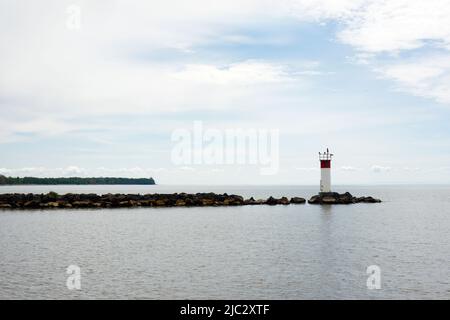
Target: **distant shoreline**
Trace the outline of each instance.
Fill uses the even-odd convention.
[[[33,185],[156,185],[156,184],[153,178],[129,178],[107,177],[90,177],[86,178],[76,177],[43,178],[31,177],[7,177],[0,174],[0,186],[14,186],[18,185],[22,186]]]

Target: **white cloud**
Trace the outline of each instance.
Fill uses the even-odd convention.
[[[394,80],[398,85],[398,89],[415,95],[433,99],[440,103],[450,104],[450,22],[450,4],[448,0],[415,1],[409,0],[385,0],[381,1],[367,1],[342,19],[344,26],[343,30],[338,34],[338,39],[355,47],[358,51],[355,55],[355,60],[359,63],[371,65],[376,72],[380,72],[384,77]],[[401,53],[416,50],[422,48],[427,50],[417,52],[406,64]],[[389,59],[377,58],[384,53],[390,54]]]
[[[448,63],[450,59],[450,2],[446,0],[431,0],[427,1],[417,0],[339,0],[335,1],[319,0],[293,0],[285,2],[287,10],[290,14],[302,20],[323,22],[336,21],[340,23],[341,29],[337,34],[338,40],[355,48],[356,52],[351,60],[359,64],[365,64],[392,80],[398,85],[398,89],[415,95],[433,99],[440,103],[450,104],[450,79]],[[407,64],[404,64],[403,52],[416,52]],[[439,54],[440,58],[435,57]]]
[[[314,171],[319,171],[319,168],[315,167],[295,167],[294,169],[296,170],[309,172]]]
[[[82,177],[103,177],[107,176],[128,177],[147,177],[169,171],[165,168],[142,168],[138,167],[122,168],[109,168],[103,167],[95,168],[84,168],[76,166],[70,166],[63,168],[32,167],[14,168],[0,168],[0,174],[7,176],[18,177],[32,176],[35,177],[71,177],[75,176]]]
[[[357,171],[361,169],[351,166],[341,166],[340,169],[344,171]]]
[[[435,99],[439,102],[446,104],[450,104],[450,54],[442,55],[427,56],[413,61],[395,63],[382,66],[376,69],[382,76],[396,81],[399,86],[399,90],[411,93],[415,95]]]
[[[0,4],[0,34],[3,40],[0,49],[0,96],[27,97],[34,107],[26,109],[28,117],[38,117],[44,113],[54,115],[56,124],[38,126],[40,131],[47,126],[51,132],[63,131],[68,124],[65,118],[82,114],[99,115],[129,113],[163,112],[195,109],[205,105],[209,108],[230,108],[225,99],[233,100],[243,92],[204,89],[201,84],[249,84],[282,83],[292,79],[293,75],[321,74],[318,70],[307,70],[292,74],[284,65],[259,61],[244,61],[186,64],[180,61],[163,62],[145,58],[160,50],[191,52],[198,45],[213,43],[219,39],[232,42],[252,42],[247,35],[229,34],[229,30],[293,16],[301,20],[318,22],[335,20],[341,23],[340,40],[355,47],[360,56],[385,52],[396,52],[427,46],[449,48],[450,39],[450,6],[446,0],[418,1],[397,0],[387,1],[361,0],[286,0],[281,2],[272,0],[223,1],[219,3],[204,0],[184,1],[169,0],[162,2],[98,1],[80,2],[82,17],[81,30],[74,32],[66,28],[67,6],[74,3],[66,1],[27,4],[26,8],[21,5]],[[444,74],[430,76],[427,81],[436,80],[427,96],[447,103],[448,85]],[[403,83],[397,72],[386,70],[386,76],[398,82],[407,90],[417,94],[417,88]],[[0,129],[2,138],[7,140],[15,129]],[[16,113],[20,106],[15,104],[10,106]],[[394,66],[377,66],[381,71]],[[142,56],[142,61],[136,62],[134,56]],[[32,119],[28,121],[42,121],[42,119]],[[232,104],[238,109],[243,106]]]
[[[97,0],[79,2],[81,10],[81,30],[74,31],[66,28],[67,6],[72,5],[72,1],[49,1],[24,5],[0,2],[0,71],[0,109],[4,118],[0,119],[0,143],[23,139],[22,134],[44,135],[61,134],[84,129],[86,124],[71,120],[78,117],[89,117],[93,119],[110,115],[136,115],[181,112],[206,109],[223,110],[247,108],[248,104],[238,103],[242,99],[251,100],[268,89],[257,87],[265,84],[280,85],[292,79],[287,67],[281,64],[234,59],[230,61],[203,61],[199,63],[189,62],[189,54],[195,46],[213,43],[231,29],[269,20],[279,14],[271,1],[227,1],[213,4],[209,1],[177,1],[151,2],[117,1],[113,2]],[[166,52],[176,56],[182,55],[188,59],[167,59],[163,57]],[[239,85],[255,85],[250,89],[238,89]],[[154,123],[151,127],[155,128],[160,124]]]
[[[181,166],[183,167],[179,167],[178,169],[184,171],[195,171],[195,168],[187,166]]]
[[[370,170],[375,173],[387,172],[391,171],[392,168],[387,166],[373,165]]]
[[[318,21],[331,19],[340,21],[353,16],[355,11],[361,8],[368,0],[332,0],[334,1],[326,0],[289,0],[284,2],[286,11],[298,18],[302,20],[309,20]]]
[[[375,60],[374,68],[384,76],[397,82],[402,90],[448,103],[449,97],[448,64],[430,64],[434,57],[425,56],[406,65],[397,63],[395,59],[388,64],[377,62],[377,54],[381,52],[396,52],[422,47],[440,47],[449,49],[450,29],[450,6],[447,1],[434,0],[430,1],[318,0],[252,1],[226,1],[218,3],[203,0],[189,2],[172,0],[163,2],[87,1],[80,2],[82,17],[81,29],[75,32],[66,28],[67,6],[74,3],[67,1],[39,3],[9,5],[5,2],[0,3],[0,35],[3,40],[0,46],[0,97],[12,98],[0,106],[9,119],[0,128],[0,142],[11,141],[15,133],[58,134],[80,129],[81,123],[73,124],[68,119],[82,115],[141,114],[211,108],[217,109],[246,108],[249,103],[235,103],[242,97],[249,101],[268,91],[264,86],[258,91],[236,89],[238,85],[280,85],[300,76],[324,74],[319,70],[292,71],[284,64],[264,61],[208,61],[200,63],[146,59],[159,50],[183,53],[195,51],[195,46],[224,41],[243,43],[254,41],[251,37],[230,32],[245,27],[292,16],[309,22],[337,21],[342,24],[338,39],[358,49],[359,60],[368,63]],[[447,54],[442,54],[442,61],[449,60]]]
[[[418,167],[403,167],[403,170],[408,171],[419,171],[422,169]]]
[[[203,65],[205,64],[188,65],[181,71],[174,74],[174,78],[186,81],[191,81],[203,83],[226,85],[249,85],[263,83],[273,83],[294,80],[289,74],[284,65],[277,65],[261,61],[243,61],[223,67],[218,67],[214,65]]]
[[[426,1],[416,0],[379,0],[375,1],[366,1],[365,5],[361,6],[344,19],[346,26],[343,31],[339,33],[339,38],[344,42],[352,45],[364,52],[397,52],[403,50],[407,50],[416,49],[427,45],[430,41],[434,41],[436,46],[448,47],[450,44],[450,24],[448,23],[450,15],[450,3],[446,0],[430,0]]]
[[[69,166],[62,171],[64,171],[64,175],[83,175],[85,171],[85,170],[76,166]]]

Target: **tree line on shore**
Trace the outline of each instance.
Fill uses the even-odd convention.
[[[0,175],[0,185],[155,185],[155,182],[153,178],[128,178],[106,177],[90,178],[72,177],[50,178],[24,177],[23,178],[17,177],[7,177],[3,175]]]

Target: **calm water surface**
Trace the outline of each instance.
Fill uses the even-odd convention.
[[[310,205],[225,207],[219,208],[151,208],[98,210],[0,211],[0,299],[116,299],[358,299],[450,299],[450,186],[415,186],[359,187],[337,187],[338,191],[349,191],[356,195],[371,195],[385,200],[380,204],[358,204],[346,206],[314,206]],[[119,193],[225,192],[264,198],[271,196],[302,196],[306,198],[316,193],[316,187],[291,186],[72,186],[25,186],[19,187],[0,187],[0,193],[15,192],[46,192],[52,190],[62,194],[68,192]],[[66,267],[77,264],[81,269],[81,291],[71,291],[66,288]],[[367,290],[366,267],[377,264],[381,269],[381,290]]]

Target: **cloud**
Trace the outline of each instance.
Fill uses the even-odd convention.
[[[418,167],[403,167],[403,170],[408,171],[419,171],[422,169]]]
[[[202,64],[188,65],[181,71],[174,74],[174,78],[186,81],[192,81],[201,83],[227,85],[249,85],[263,83],[274,83],[294,80],[288,72],[286,67],[282,65],[278,65],[261,61],[245,61],[231,64],[224,67],[220,67],[213,65],[206,65]]]
[[[449,103],[448,56],[450,33],[448,19],[450,7],[446,1],[407,1],[339,0],[253,1],[229,1],[213,4],[209,1],[193,1],[188,4],[182,1],[169,0],[157,5],[153,2],[98,1],[80,2],[82,29],[75,31],[66,28],[67,8],[73,2],[64,1],[29,4],[26,9],[22,4],[9,5],[5,2],[0,3],[0,35],[3,39],[0,51],[0,107],[7,118],[0,127],[0,142],[16,141],[23,134],[47,135],[67,133],[85,128],[81,122],[74,123],[72,119],[80,116],[93,118],[101,116],[130,114],[134,115],[181,112],[209,109],[220,110],[243,110],[262,95],[267,95],[267,83],[272,86],[269,90],[276,90],[276,86],[290,85],[303,76],[327,74],[320,70],[294,70],[282,62],[260,60],[212,58],[192,59],[197,47],[203,48],[220,40],[226,43],[252,43],[252,36],[233,32],[249,26],[261,26],[270,21],[281,21],[290,17],[309,22],[339,22],[337,39],[354,47],[359,60],[368,63],[381,75],[398,83],[400,90],[433,99],[443,103]],[[439,48],[444,52],[439,60],[426,54],[405,64],[398,62],[395,57],[387,63],[378,59],[380,53],[396,53],[421,47]],[[248,84],[256,88],[242,90]],[[258,38],[260,44],[267,39]]]
[[[392,80],[398,85],[397,89],[418,96],[429,98],[443,104],[450,104],[450,22],[450,3],[446,0],[417,1],[405,0],[386,0],[382,1],[367,1],[362,5],[357,7],[342,19],[344,27],[337,36],[339,40],[354,47],[357,51],[354,60],[360,63],[370,65],[374,71],[379,73],[384,77]],[[402,52],[415,52],[406,64]],[[382,54],[388,54],[387,58]]]
[[[157,174],[169,171],[167,168],[142,168],[138,167],[122,168],[108,168],[104,167],[92,168],[84,168],[76,166],[69,166],[64,168],[31,167],[15,168],[0,168],[0,174],[7,176],[20,177],[30,176],[37,177],[71,177],[75,176],[84,177],[103,177],[107,176],[124,177],[148,177]]]
[[[338,35],[340,40],[351,45],[364,52],[396,52],[415,49],[426,46],[430,44],[450,49],[450,25],[448,21],[450,14],[450,6],[447,0],[432,0],[428,1],[414,0],[376,0],[366,1],[344,19],[345,27]]]
[[[315,171],[319,171],[319,168],[315,167],[296,167],[293,169],[300,171],[304,171],[308,172]]]
[[[75,31],[66,28],[67,8],[73,1],[48,1],[38,4],[33,3],[25,7],[19,3],[12,5],[0,1],[0,35],[3,40],[0,46],[0,107],[3,117],[0,121],[0,143],[26,139],[25,135],[43,136],[58,135],[92,128],[81,121],[72,121],[82,117],[89,118],[91,123],[108,116],[170,114],[203,110],[243,110],[250,105],[245,102],[253,100],[269,89],[263,85],[281,86],[296,77],[283,63],[234,57],[217,59],[205,57],[200,60],[194,54],[197,46],[207,46],[231,31],[250,24],[257,24],[277,17],[279,13],[270,1],[229,1],[213,4],[209,1],[193,1],[188,4],[183,1],[169,0],[164,2],[120,1],[80,1],[81,28]],[[95,129],[109,129],[97,121]],[[156,128],[160,123],[153,123],[151,127]],[[253,88],[237,88],[249,85]]]
[[[414,95],[434,99],[439,102],[445,104],[450,104],[450,54],[442,54],[438,55],[428,56],[418,59],[412,61],[395,63],[382,66],[376,69],[383,77],[391,79],[397,82],[399,86],[398,90],[414,94]]]
[[[340,0],[336,1],[318,0],[295,0],[285,2],[287,10],[290,14],[301,20],[321,22],[325,23],[329,21],[337,22],[341,29],[336,34],[337,40],[354,48],[355,52],[351,60],[359,64],[365,64],[375,72],[395,82],[398,90],[431,99],[443,104],[450,104],[450,79],[448,63],[450,55],[450,3],[446,0],[432,0],[428,1],[414,0]],[[404,63],[404,53],[414,53],[407,64]]]
[[[64,175],[83,175],[85,171],[85,170],[80,168],[76,166],[69,166],[62,171],[64,171]]]
[[[387,172],[391,171],[391,167],[387,167],[378,165],[373,165],[370,169],[372,172],[377,173]]]
[[[331,1],[327,0],[293,0],[289,1],[281,1],[284,3],[286,12],[287,12],[299,19],[309,21],[314,21],[333,20],[344,21],[354,16],[355,11],[363,7],[368,1],[366,0],[335,0]]]
[[[357,171],[361,169],[351,166],[341,166],[340,169],[344,171]]]
[[[179,167],[178,169],[184,171],[195,171],[195,168],[187,166],[181,166],[183,167]]]

